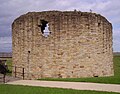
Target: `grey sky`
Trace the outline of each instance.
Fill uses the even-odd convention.
[[[91,8],[92,10],[92,11],[102,15],[106,17],[113,25],[113,45],[114,43],[113,47],[114,51],[120,51],[120,0],[0,0],[0,52],[8,51],[12,51],[12,47],[11,32],[11,25],[15,18],[19,17],[21,15],[26,13],[30,11],[37,11],[54,10],[72,10],[76,9],[85,12],[83,11],[89,12]]]

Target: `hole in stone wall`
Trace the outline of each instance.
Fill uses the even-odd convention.
[[[49,30],[49,24],[47,24],[44,31],[42,32],[44,32],[43,36],[48,37],[49,36],[51,32]]]
[[[42,35],[46,37],[48,37],[48,36],[51,32],[49,30],[49,23],[48,22],[44,20],[39,20],[41,21],[41,25],[37,25],[41,28]]]
[[[100,25],[100,23],[98,23],[98,28]]]
[[[99,76],[95,76],[93,77],[97,77]]]
[[[80,68],[84,68],[84,66],[80,66]]]

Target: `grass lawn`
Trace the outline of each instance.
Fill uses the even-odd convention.
[[[10,85],[0,84],[0,94],[120,94],[120,93],[109,92],[105,92],[91,91],[79,90],[65,89],[57,88],[53,88],[39,87],[25,86]]]
[[[108,77],[96,77],[92,78],[94,77],[90,78],[53,78],[55,79],[51,78],[40,79],[38,80],[43,80],[56,81],[63,81],[76,82],[89,82],[100,83],[113,84],[120,84],[120,55],[116,56],[115,55],[113,59],[114,63],[114,76]]]

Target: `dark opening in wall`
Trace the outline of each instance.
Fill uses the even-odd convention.
[[[42,20],[40,20],[41,24],[42,25],[38,25],[41,29],[41,31],[43,35],[43,36],[47,37],[51,32],[49,30],[49,25],[48,21]]]
[[[93,77],[97,77],[99,76],[95,76]]]
[[[100,25],[100,23],[98,23],[98,28]]]
[[[84,68],[84,66],[80,66],[80,68]]]
[[[41,27],[40,25],[42,34],[44,34],[45,27],[47,26],[48,22],[44,20],[41,20]]]

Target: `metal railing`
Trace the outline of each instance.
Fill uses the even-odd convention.
[[[14,72],[13,72],[15,76],[15,79],[17,77],[17,73],[21,74],[23,81],[25,77],[25,69],[22,67],[13,66],[14,68]],[[21,72],[17,72],[18,67],[19,68],[22,69]]]

